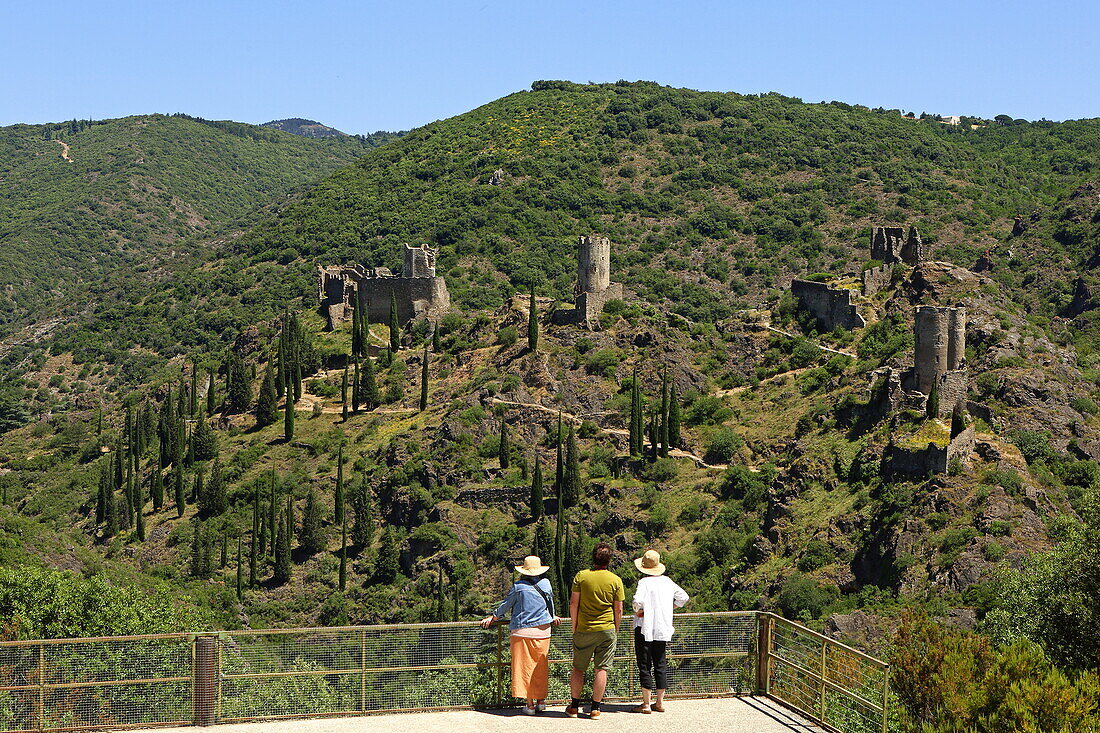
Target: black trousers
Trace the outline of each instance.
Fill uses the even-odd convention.
[[[639,669],[640,684],[643,689],[650,690],[658,689],[662,690],[667,688],[668,667],[666,653],[667,642],[663,641],[646,642],[639,628],[635,628],[634,633],[634,642],[636,659]]]

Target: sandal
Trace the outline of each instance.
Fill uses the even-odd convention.
[[[652,711],[650,707],[646,705],[642,704],[643,705],[637,705],[630,710],[635,713],[650,714]]]
[[[652,710],[656,712],[664,712],[665,710],[663,705],[664,704],[656,703],[652,705]]]

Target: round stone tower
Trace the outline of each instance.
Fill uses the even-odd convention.
[[[916,385],[918,390],[924,394],[930,394],[933,387],[944,373],[962,368],[965,352],[965,307],[918,306],[915,312],[914,335],[914,350]]]
[[[596,236],[581,236],[579,243],[578,266],[578,293],[597,293],[606,290],[610,284],[610,243],[608,238]]]

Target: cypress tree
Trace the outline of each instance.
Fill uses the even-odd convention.
[[[562,412],[559,410],[558,416],[556,438],[556,455],[555,478],[555,491],[557,492],[559,500],[564,479],[564,472],[562,422]],[[559,512],[561,507],[559,502]]]
[[[396,535],[396,530],[388,525],[383,531],[375,569],[375,580],[382,583],[392,583],[396,578],[400,569],[398,541]]]
[[[436,594],[437,600],[436,615],[437,619],[441,624],[445,619],[445,599],[443,587],[443,570],[442,563],[437,563],[437,581]]]
[[[280,395],[285,394],[287,381],[287,365],[284,334],[281,332],[277,342],[276,352],[275,383],[277,393]]]
[[[254,491],[253,502],[252,531],[250,541],[249,572],[249,586],[254,587],[257,581],[257,565],[259,556],[263,543],[259,542],[261,516],[260,509],[260,493],[258,485]]]
[[[158,463],[151,463],[150,467],[152,484],[151,489],[151,498],[154,510],[158,511],[163,508],[164,502],[164,486],[163,475]]]
[[[171,387],[169,385],[167,394],[161,406],[157,429],[160,445],[160,451],[161,467],[163,468],[170,464],[176,453],[175,444],[178,434],[176,424]]]
[[[662,372],[661,385],[661,398],[658,437],[660,444],[660,453],[661,457],[668,457],[669,428],[668,423],[669,403],[667,370]]]
[[[182,468],[177,466],[173,468],[174,478],[174,494],[177,513],[177,517],[182,517],[186,508],[186,501]]]
[[[368,300],[365,307],[361,309],[360,319],[360,323],[362,350],[362,355],[365,356],[369,355],[369,345],[371,332],[370,329],[370,301]]]
[[[629,430],[630,456],[637,456],[641,454],[642,446],[641,428],[642,422],[641,414],[642,410],[640,388],[638,379],[637,366],[633,372],[631,392],[631,400]]]
[[[275,529],[278,511],[277,484],[276,472],[274,466],[272,466],[270,476],[270,493],[268,510],[268,526],[270,529],[270,546],[268,547],[267,543],[261,543],[261,553],[266,546],[273,561],[274,559],[276,534]]]
[[[294,439],[295,417],[294,400],[292,392],[292,387],[288,384],[286,397],[284,419],[284,438],[287,443]]]
[[[104,533],[104,538],[112,538],[118,533],[119,527],[119,522],[117,504],[114,491],[112,488],[108,493],[106,499],[106,527]]]
[[[435,325],[432,330],[432,351],[437,354],[441,352],[440,337],[440,329],[438,325]]]
[[[274,547],[276,536],[276,530],[274,525],[266,521],[265,517],[261,516],[259,527],[259,546],[262,550],[270,544],[272,548]],[[274,562],[274,549],[271,549],[271,558]]]
[[[553,558],[554,535],[554,531],[549,521],[546,517],[541,517],[535,525],[534,536],[534,543],[532,549],[532,553],[545,561]]]
[[[668,430],[668,436],[670,447],[680,447],[681,443],[681,417],[679,400],[675,383],[671,383],[670,388]]]
[[[427,408],[428,400],[428,381],[429,359],[429,353],[427,341],[425,341],[423,354],[421,376],[421,384],[419,409],[422,413]]]
[[[360,321],[360,309],[358,297],[353,296],[351,340],[351,345],[352,355],[359,356],[364,353],[364,346],[362,342],[362,333]]]
[[[562,505],[561,494],[559,488],[558,499],[558,511],[554,537],[552,570],[555,578],[553,585],[558,591],[559,595],[558,608],[568,608],[569,597],[572,579],[567,577],[564,566],[565,556],[563,547],[565,519],[567,511]]]
[[[396,292],[391,292],[390,313],[389,321],[390,333],[390,348],[395,354],[400,348],[400,329],[396,296]]]
[[[200,513],[202,513],[207,502],[207,492],[205,484],[205,473],[200,469],[195,472],[195,474],[190,497],[190,501],[197,503]]]
[[[501,419],[498,447],[498,457],[501,470],[507,470],[510,466],[510,447],[506,419],[502,414]]]
[[[139,542],[144,542],[146,538],[145,526],[142,508],[139,506],[135,508],[135,526],[136,536]]]
[[[295,531],[296,521],[295,523],[293,496],[288,494],[286,501],[285,518],[287,533],[287,540],[291,547],[293,547],[293,540],[295,535]]]
[[[219,515],[225,512],[228,507],[227,491],[219,459],[215,458],[212,464],[210,478],[207,488],[205,501],[202,508],[209,515]]]
[[[130,528],[134,526],[134,501],[132,493],[132,475],[128,474],[122,484],[122,511],[120,515],[121,526],[124,528]]]
[[[240,535],[238,535],[237,542],[236,565],[236,581],[235,588],[237,600],[240,600],[242,596],[243,575],[242,566],[242,539]]]
[[[345,516],[345,493],[343,463],[342,443],[338,448],[338,459],[337,474],[334,501],[334,518],[335,522],[343,524]]]
[[[346,572],[347,550],[347,531],[346,516],[342,518],[341,527],[341,542],[340,561],[338,579],[338,588],[340,592],[346,591]]]
[[[531,517],[533,521],[537,521],[543,516],[544,512],[543,480],[540,462],[536,454],[530,497],[530,507]]]
[[[238,413],[246,411],[251,401],[251,387],[250,380],[243,361],[236,353],[231,351],[227,359],[226,392],[226,406],[229,412]]]
[[[216,406],[216,383],[214,373],[212,372],[208,375],[207,386],[207,414],[211,415],[215,414]]]
[[[314,555],[324,550],[326,544],[324,535],[323,520],[323,511],[312,485],[308,490],[304,509],[299,537],[299,545],[307,555]]]
[[[562,497],[566,507],[572,507],[577,505],[580,499],[579,452],[577,446],[573,427],[569,426],[567,442],[567,450]]]
[[[196,423],[191,442],[194,460],[205,461],[215,459],[218,455],[218,436],[204,415],[200,415]]]
[[[938,381],[934,381],[930,390],[927,402],[926,416],[930,419],[938,417],[939,413],[940,399]]]
[[[658,428],[657,424],[658,420],[657,415],[655,411],[650,413],[649,430],[649,440],[650,444],[648,454],[650,462],[655,462],[658,457],[659,445]]]
[[[256,427],[264,427],[272,424],[277,420],[279,395],[277,391],[272,367],[270,362],[266,368],[256,406]]]
[[[348,392],[348,369],[346,366],[342,373],[341,390],[341,404],[342,420],[346,422],[348,418],[349,411]]]
[[[189,416],[194,418],[198,411],[198,370],[196,365],[192,365],[191,380],[189,394]]]
[[[392,365],[395,351],[388,347],[381,347],[379,356],[382,368],[388,369]]]
[[[530,293],[528,321],[528,350],[533,353],[537,351],[538,345],[539,330],[534,288],[532,287]]]
[[[303,392],[302,383],[302,369],[300,364],[295,364],[293,386],[294,402],[301,400]]]
[[[374,363],[370,356],[366,356],[363,362],[362,378],[360,394],[361,400],[366,410],[371,411],[378,407],[379,403],[379,396]]]
[[[276,584],[283,584],[289,581],[291,577],[291,548],[285,521],[279,521],[276,536],[275,547],[276,545],[273,579]]]
[[[354,491],[351,503],[354,515],[351,533],[353,544],[360,548],[364,548],[370,545],[373,539],[375,530],[374,511],[372,495],[365,473],[363,478]]]
[[[360,366],[357,358],[354,363],[352,394],[352,406],[354,412],[358,413],[362,400],[363,388],[361,385]]]

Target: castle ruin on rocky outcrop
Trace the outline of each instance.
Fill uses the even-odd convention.
[[[855,291],[844,287],[837,287],[827,283],[796,279],[791,282],[791,291],[800,307],[808,311],[816,320],[820,329],[830,331],[839,328],[850,330],[862,328],[866,325],[866,321],[860,313],[854,299],[857,295]]]
[[[610,282],[610,254],[611,244],[607,237],[593,236],[580,236],[578,251],[578,278],[575,290],[575,306],[573,310],[564,312],[559,321],[581,324],[591,329],[597,326],[605,304],[610,300],[624,298],[623,284]]]
[[[907,234],[903,227],[894,227],[881,226],[872,228],[871,247],[871,258],[887,264],[892,264],[900,262],[913,266],[929,258],[926,248],[914,226],[910,226]]]
[[[331,327],[351,317],[353,298],[358,297],[361,310],[374,322],[386,322],[389,317],[391,298],[395,298],[399,320],[402,324],[416,317],[436,318],[450,307],[449,293],[444,278],[437,275],[435,263],[437,251],[427,246],[411,247],[405,244],[402,275],[395,275],[386,267],[368,268],[358,264],[318,266],[318,279],[320,308]]]

